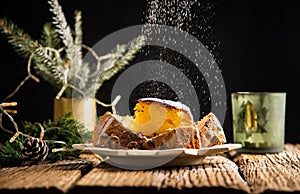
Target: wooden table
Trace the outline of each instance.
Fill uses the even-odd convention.
[[[99,163],[99,160],[91,154],[83,154],[80,159],[69,161],[63,161],[52,164],[42,164],[38,165],[6,168],[0,169],[0,193],[85,193],[91,194],[94,193],[137,193],[141,194],[152,193],[197,193],[207,193],[216,192],[223,193],[227,192],[234,193],[266,193],[271,191],[284,192],[300,192],[300,144],[286,144],[283,152],[275,154],[263,154],[259,155],[243,154],[236,154],[233,152],[215,155],[206,157],[202,164],[194,166],[178,167],[162,167],[150,170],[136,171],[126,170],[111,166],[105,163]]]

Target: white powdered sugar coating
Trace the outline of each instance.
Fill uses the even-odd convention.
[[[167,106],[173,107],[177,109],[182,110],[189,114],[189,117],[190,115],[192,122],[193,120],[193,116],[191,112],[189,107],[182,103],[178,101],[174,101],[165,99],[156,98],[152,97],[147,97],[149,98],[143,98],[139,99],[139,101],[146,102],[148,101],[153,102],[161,103],[162,105]]]

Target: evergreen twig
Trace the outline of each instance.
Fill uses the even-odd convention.
[[[71,60],[71,66],[75,63],[76,63],[77,56],[76,49],[74,44],[74,40],[72,34],[71,29],[67,22],[61,6],[58,1],[59,0],[49,0],[48,2],[51,7],[50,10],[54,15],[53,20],[53,24],[55,24],[57,33],[59,34],[62,41],[65,46],[66,51],[68,59]]]
[[[31,37],[15,24],[11,21],[6,19],[7,18],[0,18],[0,31],[5,35],[8,40],[8,43],[10,43],[17,53],[22,56],[27,57],[32,53],[40,46],[38,42],[33,40]]]
[[[59,91],[59,97],[64,93],[66,97],[76,96],[80,98],[87,97],[95,98],[96,93],[102,85],[104,81],[108,80],[125,67],[133,59],[135,55],[145,42],[145,37],[141,35],[127,44],[117,45],[115,49],[103,56],[98,56],[94,50],[86,45],[82,44],[82,15],[80,11],[75,12],[75,28],[73,34],[64,14],[61,6],[57,0],[49,0],[50,10],[54,15],[52,23],[54,27],[49,23],[46,23],[43,28],[43,32],[39,42],[33,39],[21,29],[12,22],[0,17],[0,31],[5,34],[8,39],[10,44],[14,47],[17,53],[26,58],[32,56],[28,61],[31,65],[31,59],[34,64],[34,68],[39,75],[51,85]],[[97,64],[92,64],[83,61],[82,54],[82,48],[86,48],[95,57]],[[30,78],[36,78],[28,71],[29,74],[13,93],[14,95],[22,85]]]
[[[45,129],[44,131],[43,138],[46,141],[50,151],[46,159],[53,162],[60,160],[68,159],[70,157],[79,157],[81,151],[72,149],[72,145],[78,143],[84,143],[84,139],[81,136],[81,132],[84,131],[84,138],[90,138],[91,136],[87,130],[84,130],[84,125],[80,123],[72,117],[71,113],[67,113],[60,117],[56,123],[50,120],[46,121],[41,124],[24,121],[22,129],[23,130],[22,135],[17,137],[13,142],[6,141],[3,146],[0,152],[0,167],[9,166],[16,166],[22,164],[22,158],[20,157],[21,145],[25,137],[40,137],[41,131],[41,127]],[[63,150],[59,152],[54,152],[51,150]],[[61,146],[67,146],[61,149]]]
[[[44,24],[42,33],[40,41],[40,44],[46,46],[50,48],[60,48],[61,46],[61,41],[58,34],[55,29],[52,25],[52,24],[48,22]]]
[[[0,167],[9,167],[21,165],[23,160],[22,159],[20,155],[20,148],[22,144],[22,141],[18,139],[12,143],[11,143],[7,141],[3,144],[0,154]]]
[[[117,45],[117,46],[111,53],[113,56],[103,64],[103,69],[101,73],[97,82],[97,88],[101,87],[104,81],[108,80],[121,70],[127,65],[128,65],[130,61],[134,58],[136,53],[140,50],[145,43],[146,40],[144,36],[138,36],[138,37],[129,42],[127,45]]]

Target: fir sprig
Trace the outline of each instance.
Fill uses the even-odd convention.
[[[111,53],[113,56],[103,64],[103,69],[101,73],[97,82],[97,88],[101,87],[104,81],[111,79],[115,74],[121,70],[127,65],[128,65],[130,61],[134,58],[136,53],[142,48],[145,43],[145,39],[146,40],[144,36],[138,36],[138,37],[132,40],[126,45],[125,44],[121,45],[117,45],[116,47]]]
[[[51,23],[48,22],[44,24],[42,33],[40,41],[39,41],[41,45],[43,45],[47,47],[54,48],[60,48],[62,47],[61,43],[61,39],[60,41],[59,36],[55,29]]]
[[[83,35],[82,28],[82,16],[81,11],[76,10],[75,13],[75,37],[74,42],[76,51],[75,51],[77,56],[78,64],[81,65],[82,61],[82,49],[81,51],[82,39]]]
[[[30,69],[31,60],[32,61],[37,74],[52,85],[59,91],[56,97],[60,98],[63,93],[66,97],[72,97],[77,96],[78,98],[87,97],[95,98],[96,93],[102,85],[104,81],[108,80],[125,67],[133,59],[135,54],[140,50],[145,41],[145,37],[141,35],[127,44],[119,45],[109,53],[103,56],[98,56],[93,49],[82,44],[82,13],[79,11],[75,11],[75,20],[74,31],[68,23],[61,6],[57,0],[49,0],[50,10],[53,14],[53,18],[52,25],[47,22],[44,26],[40,41],[34,40],[23,30],[10,21],[5,18],[0,18],[0,31],[5,34],[9,42],[15,49],[17,53],[26,58],[29,57],[28,62],[28,69]],[[82,52],[82,48],[88,48],[96,58],[97,64],[93,64],[83,61]],[[29,71],[29,76],[25,79],[9,97],[11,97],[26,80],[34,77]],[[105,105],[97,100],[95,101],[103,105]],[[72,95],[74,91],[78,95]]]
[[[11,144],[8,140],[4,143],[0,152],[0,167],[9,167],[21,165],[23,160],[22,159],[20,155],[20,153],[22,142],[20,139],[21,137],[12,142]]]
[[[64,77],[64,63],[55,57],[55,53],[46,48],[42,46],[35,50],[34,55],[34,61],[36,65],[36,69],[38,74],[44,79],[45,79],[52,85],[57,86],[57,89],[61,87],[63,85]]]
[[[77,52],[76,44],[75,46],[74,41],[71,29],[67,22],[61,6],[58,1],[59,0],[50,0],[48,2],[51,7],[50,10],[54,15],[53,19],[53,23],[56,27],[56,30],[58,34],[59,34],[62,41],[65,46],[65,48],[67,55],[68,59],[70,59],[72,64],[76,63],[77,55],[76,50]]]
[[[44,140],[62,141],[67,144],[67,149],[71,149],[73,144],[80,143],[84,143],[80,135],[80,131],[84,130],[84,126],[72,117],[71,113],[67,113],[60,118],[56,123],[50,120],[44,122],[41,126],[45,129]],[[72,150],[73,151],[54,152],[56,153],[50,152],[47,158],[48,160],[53,161],[61,160],[66,159],[69,157],[79,157],[80,152]],[[23,123],[24,133],[34,137],[39,137],[41,130],[39,126],[34,123],[25,121]],[[49,150],[62,147],[62,144],[48,143]]]
[[[4,18],[0,19],[0,27],[1,31],[5,34],[9,42],[18,54],[24,57],[28,57],[28,56],[32,55],[32,59],[35,64],[34,69],[36,69],[38,74],[43,78],[47,80],[50,84],[57,85],[63,85],[60,83],[63,78],[61,76],[61,70],[57,64],[58,60],[52,60],[57,58],[51,49],[52,48],[47,46],[51,42],[56,42],[55,45],[58,45],[57,41],[53,32],[47,32],[43,33],[43,36],[45,40],[43,42],[48,44],[46,46],[42,45],[37,41],[32,39],[25,31],[21,29],[11,21],[7,20],[8,19]],[[51,30],[48,25],[48,27],[44,27],[44,29]]]
[[[29,57],[29,55],[35,51],[40,46],[38,42],[33,40],[28,34],[24,32],[24,30],[20,28],[15,24],[11,21],[6,19],[7,18],[1,18],[0,21],[0,31],[4,34],[5,34],[8,41],[12,46],[18,54],[24,57]]]
[[[70,158],[70,157],[74,157],[78,158],[81,152],[80,150],[72,150],[72,145],[78,143],[83,143],[84,141],[80,134],[81,134],[81,131],[85,131],[84,126],[72,117],[71,113],[67,113],[58,119],[56,123],[50,120],[46,121],[41,124],[45,130],[43,139],[46,141],[53,140],[53,142],[58,141],[62,141],[66,143],[65,151],[57,152],[51,152],[54,149],[61,148],[63,144],[51,143],[47,143],[48,147],[50,148],[50,153],[48,155],[46,160],[53,162]],[[24,139],[21,135],[11,143],[8,141],[5,142],[0,152],[0,167],[9,166],[16,166],[22,164],[22,158],[20,157],[20,153],[21,145]],[[41,132],[40,124],[24,121],[23,123],[23,132],[21,133],[34,137],[39,137]],[[89,134],[84,134],[89,136]]]

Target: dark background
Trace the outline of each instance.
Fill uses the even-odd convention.
[[[213,29],[205,36],[199,30],[197,37],[206,37],[201,42],[211,49],[221,69],[227,93],[228,108],[225,121],[223,126],[228,140],[232,141],[230,93],[238,91],[275,91],[287,93],[286,117],[286,142],[294,143],[299,142],[300,131],[298,125],[300,115],[297,101],[300,96],[298,90],[300,89],[299,85],[297,68],[300,64],[300,21],[299,2],[294,0],[266,0],[262,1],[256,0],[249,1],[243,0],[212,1],[211,11],[198,10],[202,18],[209,17],[209,23],[199,23],[205,25],[210,25]],[[83,25],[84,43],[91,46],[107,35],[123,28],[144,23],[144,13],[146,9],[146,0],[125,1],[107,0],[79,0],[64,0],[60,2],[67,18],[72,24],[74,11],[79,8],[83,13]],[[52,118],[53,110],[53,99],[56,94],[48,83],[42,80],[38,85],[30,79],[12,99],[18,102],[18,114],[14,116],[18,122],[25,120],[35,122],[41,122]],[[28,32],[32,37],[38,39],[44,23],[51,20],[52,14],[46,1],[35,0],[27,1],[10,0],[0,6],[0,17],[6,17]],[[1,100],[15,89],[22,79],[26,77],[26,67],[27,61],[16,54],[3,36],[0,34],[0,96]],[[105,83],[101,89],[99,99],[109,103],[111,83]],[[218,47],[213,47],[217,43]]]

